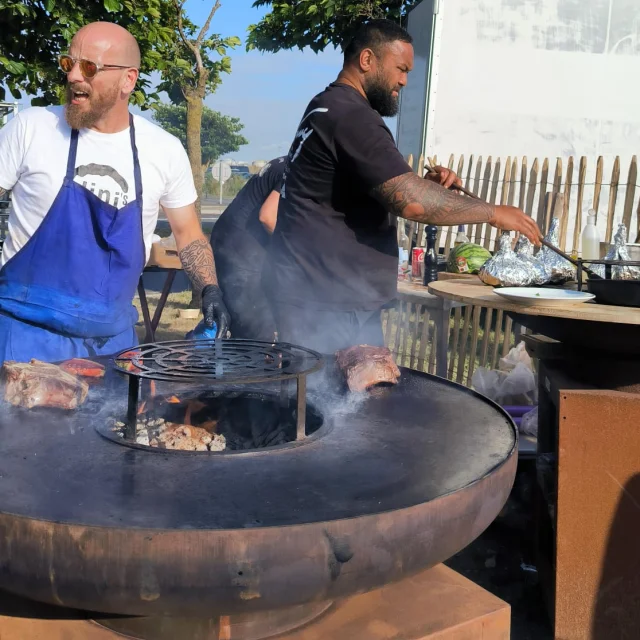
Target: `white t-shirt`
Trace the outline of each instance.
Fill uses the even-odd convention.
[[[47,107],[33,107],[20,112],[0,130],[0,187],[12,191],[12,209],[8,224],[8,235],[3,245],[0,266],[18,252],[35,232],[48,212],[63,183],[70,146],[71,130],[64,117],[63,106]],[[160,205],[167,208],[179,208],[195,203],[197,196],[188,157],[179,139],[144,118],[134,115],[135,136],[141,170],[143,195],[143,229],[146,252],[148,259]],[[135,186],[129,128],[114,134],[106,134],[87,129],[80,129],[74,180],[91,190],[103,200],[119,208],[135,199]]]

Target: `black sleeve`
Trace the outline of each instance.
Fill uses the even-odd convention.
[[[267,172],[268,188],[269,186],[268,196],[273,190],[278,192],[281,190],[286,161],[286,158],[282,157],[271,161],[270,167]]]
[[[334,140],[338,161],[345,169],[359,180],[368,191],[389,180],[412,170],[397,148],[391,133],[380,116],[371,109],[356,109],[342,117],[334,132]]]

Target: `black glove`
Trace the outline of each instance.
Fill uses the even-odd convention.
[[[223,297],[220,288],[216,285],[206,285],[202,291],[202,309],[205,325],[212,328],[215,320],[217,324],[216,338],[226,338],[230,322],[230,316],[226,307],[223,301]]]

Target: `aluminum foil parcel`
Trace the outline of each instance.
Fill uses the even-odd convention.
[[[544,245],[535,258],[544,270],[545,276],[545,281],[554,284],[561,284],[576,278],[576,269],[570,262]],[[559,218],[552,218],[549,230],[545,238],[549,242],[559,248]]]
[[[486,284],[494,286],[504,286],[509,287],[530,285],[533,274],[532,269],[515,254],[511,247],[511,238],[509,232],[503,232],[499,239],[499,247],[494,256],[487,261],[480,270],[479,275],[480,279]]]
[[[522,263],[530,269],[531,273],[530,285],[540,286],[546,283],[546,274],[543,265],[534,258],[534,246],[526,236],[521,234],[515,246],[515,253]]]
[[[627,247],[627,230],[625,225],[621,223],[614,237],[614,240],[605,256],[605,260],[624,261],[629,261],[630,257]],[[632,280],[640,279],[640,268],[633,266],[614,265],[611,269],[611,279]],[[595,264],[590,267],[594,272],[604,278],[606,277],[605,270],[605,265],[599,264]]]

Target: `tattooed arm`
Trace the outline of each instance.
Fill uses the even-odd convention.
[[[373,189],[371,194],[392,213],[396,216],[427,224],[453,226],[461,224],[488,223],[500,229],[517,231],[524,234],[535,244],[539,244],[541,235],[536,224],[531,218],[515,207],[494,205],[455,193],[431,181],[421,178],[412,171],[393,178]]]
[[[185,272],[193,284],[194,289],[202,291],[202,309],[205,325],[211,328],[216,322],[217,328],[216,338],[222,338],[227,337],[227,332],[230,322],[230,317],[223,300],[222,293],[217,285],[217,279],[213,254],[210,244],[203,234],[196,212],[195,205],[177,209],[164,209],[168,219],[177,244],[178,254]]]
[[[193,284],[194,288],[201,290],[207,285],[217,285],[217,279],[213,254],[210,243],[204,237],[194,240],[178,251],[178,254],[185,272]]]
[[[164,209],[177,244],[178,254],[185,272],[193,284],[194,289],[199,290],[210,284],[216,285],[217,281],[214,258],[210,244],[204,235],[194,205],[176,209]]]

